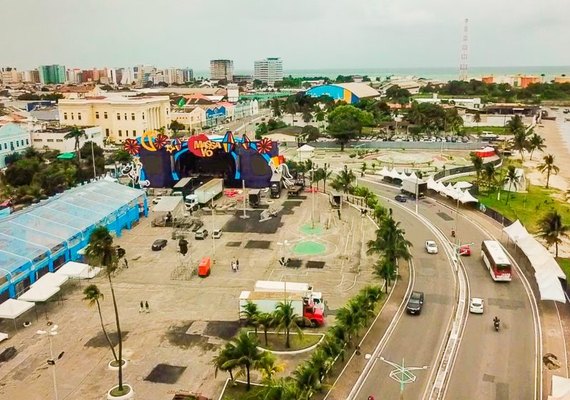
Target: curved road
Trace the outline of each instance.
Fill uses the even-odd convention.
[[[490,239],[488,232],[482,232],[472,221],[468,220],[459,213],[455,238],[462,243],[472,243],[472,257],[462,257],[468,277],[472,297],[482,297],[485,301],[485,310],[483,315],[469,314],[453,371],[449,379],[446,397],[450,399],[535,399],[536,366],[535,359],[535,332],[530,301],[517,270],[513,270],[513,280],[508,283],[497,283],[492,280],[480,257],[481,242],[485,239]],[[436,202],[432,199],[427,198],[419,202],[419,212],[428,219],[447,236],[455,226],[456,212]],[[375,184],[366,182],[374,191],[392,197],[396,194],[398,190]],[[494,332],[492,319],[495,314],[501,319],[501,332]],[[442,330],[442,320],[433,320],[429,326],[429,330]],[[416,243],[416,237],[419,233],[419,226],[414,227],[413,232],[405,225],[408,236],[412,233],[411,240]],[[415,260],[419,272],[424,257]],[[415,202],[407,202],[406,206],[413,210],[415,206]],[[451,276],[450,268],[444,268],[444,275]],[[407,395],[411,388],[406,388],[407,398],[420,398]],[[430,304],[429,296],[426,292],[426,305]],[[434,357],[438,349],[434,346],[432,350]],[[424,365],[414,359],[413,365]],[[383,353],[384,357],[389,358],[389,354]],[[422,373],[420,372],[416,386]],[[413,341],[407,345],[413,345]]]

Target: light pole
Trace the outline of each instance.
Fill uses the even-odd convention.
[[[93,167],[94,179],[96,178],[96,170],[94,154],[94,139],[93,141],[94,134],[91,134],[91,147],[92,163]]]
[[[394,380],[400,384],[400,399],[403,400],[404,394],[405,385],[411,383],[415,382],[416,376],[410,371],[422,370],[426,370],[428,366],[417,367],[409,366],[405,366],[404,358],[402,360],[402,364],[400,365],[394,362],[387,360],[381,356],[380,359],[387,364],[395,368],[389,372],[389,377]]]
[[[314,230],[315,226],[315,217],[314,213],[315,209],[315,194],[313,186],[314,174],[314,169],[315,168],[311,169],[311,190],[312,206],[311,215],[312,227]]]
[[[211,235],[212,239],[212,246],[213,254],[212,259],[214,264],[215,262],[215,240],[214,236],[215,226],[215,221],[214,214],[215,216],[214,209],[214,195],[216,195],[212,192],[211,206],[212,216],[212,231]]]
[[[54,325],[47,331],[43,330],[39,330],[35,333],[41,336],[46,335],[48,336],[50,351],[50,359],[47,360],[47,364],[53,366],[52,373],[53,377],[54,395],[55,400],[59,399],[58,395],[56,375],[56,361],[53,354],[52,336],[58,335],[57,334],[58,325]],[[60,359],[63,353],[57,358]]]

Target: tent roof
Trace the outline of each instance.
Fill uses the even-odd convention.
[[[464,181],[458,181],[454,186],[454,188],[459,189],[464,189],[471,188],[473,185],[471,183]]]
[[[315,150],[315,148],[307,144],[304,144],[304,145],[298,148],[297,151],[298,152],[311,152]]]
[[[548,397],[548,400],[570,400],[570,379],[556,375],[552,375],[552,389],[551,391],[552,395]]]
[[[153,211],[158,212],[172,212],[181,204],[183,200],[183,196],[166,196],[161,198],[161,200],[157,203],[153,209]]]
[[[68,160],[74,159],[75,157],[75,153],[71,152],[67,152],[65,153],[59,154],[57,157],[57,159]]]
[[[31,288],[18,298],[18,299],[26,301],[35,302],[44,302],[56,294],[60,291],[60,287],[44,285],[39,285],[41,286],[36,286]]]
[[[97,275],[102,269],[98,267],[92,267],[87,264],[69,261],[54,273],[56,274],[68,276],[69,278],[84,279],[90,279]]]
[[[478,199],[471,195],[472,194],[468,191],[466,189],[463,193],[463,195],[458,198],[460,199],[458,199],[462,204],[472,202],[478,202]]]
[[[21,315],[35,306],[35,303],[20,300],[12,299],[8,299],[0,304],[0,318],[5,319],[13,319],[17,318]]]
[[[50,272],[48,272],[31,285],[32,288],[39,286],[54,286],[59,287],[69,279],[69,277],[65,275],[57,274]]]
[[[526,230],[520,221],[519,219],[509,226],[503,228],[503,230],[507,235],[510,239],[516,242],[521,238],[525,237],[529,235],[527,230]]]

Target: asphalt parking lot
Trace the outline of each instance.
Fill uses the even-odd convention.
[[[256,280],[285,280],[311,283],[324,297],[331,322],[335,311],[361,288],[371,281],[373,257],[366,256],[366,241],[373,237],[375,226],[355,209],[343,207],[340,221],[336,210],[332,210],[325,194],[313,194],[305,192],[299,199],[287,199],[286,195],[270,204],[270,208],[280,210],[276,217],[259,223],[259,216],[264,209],[247,210],[248,219],[242,219],[243,212],[239,210],[225,214],[197,213],[210,233],[214,229],[223,228],[221,239],[195,240],[193,234],[188,234],[189,254],[181,257],[176,240],[172,240],[173,228],[151,227],[153,213],[114,241],[127,252],[128,267],[121,270],[114,280],[124,338],[124,355],[130,362],[124,370],[125,382],[132,384],[140,399],[171,399],[174,390],[199,392],[211,398],[218,395],[226,376],[222,373],[215,378],[211,360],[218,348],[238,330],[238,298],[241,291],[252,289]],[[96,307],[89,307],[82,299],[82,291],[87,282],[67,284],[61,301],[50,303],[46,308],[48,319],[59,325],[58,335],[53,338],[54,353],[66,352],[57,363],[59,398],[101,399],[106,391],[116,383],[116,373],[106,369],[111,356],[102,335]],[[32,327],[15,330],[7,325],[12,338],[2,344],[0,351],[8,346],[15,346],[18,352],[15,358],[0,365],[0,398],[40,400],[53,397],[52,375],[45,362],[49,354],[48,339],[36,337],[36,330],[45,328],[45,316],[38,312],[38,320],[32,313]],[[110,331],[114,331],[112,304],[107,280],[100,276],[90,282],[98,285],[105,296],[102,305],[105,321]],[[213,257],[211,275],[203,279],[190,273],[205,256]],[[160,251],[151,251],[151,244],[158,238],[168,239],[166,247]],[[278,261],[282,257],[290,258],[295,268],[282,267]],[[297,360],[293,357],[284,359],[287,371],[293,369]],[[140,301],[149,302],[150,312],[139,313]],[[239,258],[239,272],[231,271],[230,262]]]

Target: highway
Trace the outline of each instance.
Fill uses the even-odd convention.
[[[449,238],[452,229],[456,227],[456,240],[461,243],[472,243],[472,257],[462,257],[468,277],[471,296],[484,298],[485,310],[483,315],[469,314],[453,370],[450,376],[445,398],[452,399],[535,399],[536,368],[535,331],[530,300],[517,270],[513,270],[513,280],[508,283],[495,283],[480,260],[480,246],[483,239],[490,239],[489,234],[459,213],[456,224],[456,211],[437,203],[432,199],[427,198],[419,201],[419,212]],[[385,358],[396,361],[404,355],[407,364],[418,366],[428,365],[434,367],[430,362],[437,356],[439,345],[434,345],[446,326],[440,314],[434,319],[415,327],[408,324],[411,318],[403,318],[398,325],[396,333],[382,353]],[[448,318],[453,291],[450,270],[442,256],[437,257],[438,268],[434,280],[431,274],[431,261],[427,254],[418,252],[423,247],[414,251],[417,278],[416,287],[428,284],[433,293],[426,292],[426,315],[429,315],[430,298],[435,295],[445,307],[439,311]],[[408,237],[414,244],[434,236],[418,223],[410,229],[410,217],[403,216],[402,222]],[[387,364],[382,370],[376,370],[369,381],[383,384],[376,392],[384,398],[394,398],[384,394],[391,393],[395,382],[385,382],[385,376],[389,371]],[[424,371],[418,371],[418,380],[405,389],[406,398],[420,398],[420,386],[425,386]],[[396,193],[397,189],[361,181],[376,192],[392,199]],[[493,329],[492,319],[496,314],[501,320],[501,328],[498,333]],[[424,340],[430,344],[432,354],[431,359],[425,352]],[[413,336],[401,336],[397,333],[411,329]],[[401,214],[391,202],[396,218],[401,219]],[[415,211],[415,203],[411,201],[404,206]],[[367,399],[362,390],[360,398]]]

